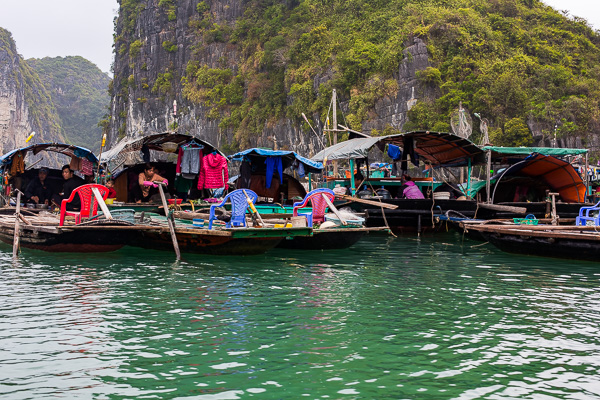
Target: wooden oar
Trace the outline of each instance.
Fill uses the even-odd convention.
[[[98,189],[98,188],[94,187],[93,186],[92,191],[97,200],[100,207],[104,214],[106,219],[112,220],[113,218],[103,198]]]
[[[20,204],[21,196],[22,192],[16,188],[17,194],[16,204],[15,221],[14,231],[13,250],[13,258],[19,257],[18,256],[20,228]]]
[[[179,248],[175,230],[175,226],[172,214],[169,214],[168,210],[168,206],[163,187],[164,184],[161,182],[155,182],[158,186],[161,198],[167,219],[168,224],[177,260],[181,260],[180,250]]]
[[[249,206],[251,210],[253,215],[257,217],[257,218],[260,222],[261,226],[265,227],[265,224],[263,220],[251,199],[247,193],[243,188],[242,190],[247,200]]]
[[[358,198],[346,195],[336,195],[336,197],[346,200],[349,202],[356,202],[375,206],[380,207],[391,209],[397,209],[398,207],[397,205],[389,204],[381,202],[363,199]]]
[[[342,224],[343,225],[348,225],[347,221],[342,217],[337,209],[328,197],[323,193],[321,193],[322,196],[330,209],[338,218]]]

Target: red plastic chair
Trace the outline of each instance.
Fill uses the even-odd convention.
[[[324,222],[325,211],[328,206],[322,195],[326,196],[333,202],[335,195],[331,189],[324,188],[320,188],[309,192],[301,202],[294,203],[293,207],[293,216],[306,216],[308,227],[312,227],[315,222],[321,223]],[[310,213],[298,213],[298,209],[301,208],[306,207],[309,201],[311,202],[312,212]]]
[[[87,218],[97,215],[98,202],[93,193],[91,188],[97,188],[102,196],[103,200],[106,200],[109,190],[107,187],[99,184],[87,184],[80,186],[73,190],[69,198],[62,200],[60,214],[60,226],[63,226],[66,215],[75,217],[75,223],[80,225],[82,217]],[[67,211],[66,207],[68,203],[73,202],[75,195],[79,195],[80,201],[80,211]]]

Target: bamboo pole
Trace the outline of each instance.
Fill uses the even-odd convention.
[[[112,220],[113,218],[103,198],[98,189],[98,188],[94,187],[93,186],[92,191],[97,200],[100,207],[104,214],[106,219]]]
[[[13,258],[18,257],[20,228],[20,206],[21,196],[22,192],[18,189],[16,189],[17,193],[16,205],[15,220],[14,230],[13,249]]]
[[[262,218],[251,199],[247,193],[243,188],[242,190],[247,200],[249,206],[251,210],[253,215],[257,217],[257,218],[260,222],[261,226],[265,227],[265,224]]]
[[[155,182],[158,186],[166,216],[173,244],[174,249],[176,254],[176,259],[179,260],[181,259],[180,250],[179,248],[175,230],[175,226],[174,222],[173,215],[168,213],[168,206],[163,187],[164,184],[161,182]]]

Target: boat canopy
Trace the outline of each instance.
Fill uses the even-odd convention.
[[[150,150],[164,154],[175,153],[179,146],[194,143],[204,147],[204,154],[215,150],[225,157],[226,157],[219,149],[207,142],[197,137],[191,135],[179,133],[167,133],[158,133],[136,138],[124,138],[109,150],[101,154],[100,161],[103,165],[107,166],[112,175],[116,175],[118,171],[127,165],[133,165],[143,163],[142,149],[146,148]],[[152,162],[159,161],[167,161],[159,159],[155,153],[151,159]]]
[[[496,185],[504,178],[522,176],[529,177],[535,180],[541,180],[547,184],[551,189],[559,194],[562,201],[569,203],[584,202],[586,193],[585,184],[573,166],[569,163],[553,156],[549,156],[537,153],[530,155],[525,159],[514,164],[491,178],[492,184]],[[474,198],[477,192],[485,187],[486,181],[474,182],[469,191],[468,195]]]
[[[419,157],[433,165],[465,165],[470,159],[472,163],[484,163],[484,153],[479,147],[469,140],[450,133],[446,133],[423,131],[418,131],[380,137],[360,138],[348,140],[327,148],[311,158],[316,161],[345,159],[360,158],[366,158],[371,148],[376,145],[383,151],[385,144],[392,144],[404,149],[410,140],[410,144]]]
[[[231,161],[242,161],[246,157],[250,160],[253,165],[257,165],[264,164],[266,157],[281,157],[284,170],[292,165],[296,161],[303,164],[306,173],[321,173],[323,169],[323,164],[319,162],[303,157],[292,151],[274,150],[258,148],[252,148],[234,154],[228,157]]]
[[[341,142],[324,149],[311,158],[313,161],[322,162],[325,160],[333,161],[331,160],[347,159],[366,158],[371,148],[380,141],[383,137],[370,137],[368,138],[356,138]]]
[[[62,143],[41,143],[39,144],[35,144],[25,147],[13,150],[1,156],[0,157],[0,168],[3,169],[12,164],[13,156],[19,151],[25,155],[30,152],[34,155],[36,155],[43,151],[59,153],[71,157],[85,158],[94,164],[98,164],[98,159],[91,150],[78,146]]]
[[[554,156],[558,157],[563,156],[572,156],[584,154],[588,152],[588,149],[563,148],[537,147],[512,147],[490,146],[483,146],[483,151],[492,151],[492,157],[494,158],[514,155],[512,156],[522,155],[527,156],[531,154],[536,153],[548,156]]]

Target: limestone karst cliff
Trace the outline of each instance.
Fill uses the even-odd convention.
[[[48,92],[39,79],[38,75],[32,70],[17,52],[15,43],[10,32],[0,28],[0,154],[25,145],[25,140],[33,130],[36,134],[34,140],[39,142],[50,141],[64,141],[57,114]]]
[[[120,0],[119,16],[116,22],[114,78],[112,83],[110,121],[106,121],[111,145],[118,138],[174,129],[196,134],[228,151],[250,146],[293,148],[308,156],[321,148],[320,139],[301,118],[304,112],[317,131],[322,133],[329,109],[332,89],[336,89],[339,97],[339,122],[356,130],[377,134],[416,129],[451,131],[451,116],[460,104],[486,119],[495,144],[514,145],[547,144],[551,138],[568,145],[594,146],[600,131],[600,36],[583,20],[566,16],[537,0],[351,0],[242,0]],[[478,120],[473,121],[474,140],[479,133]],[[177,101],[177,116],[173,115],[173,101]]]

